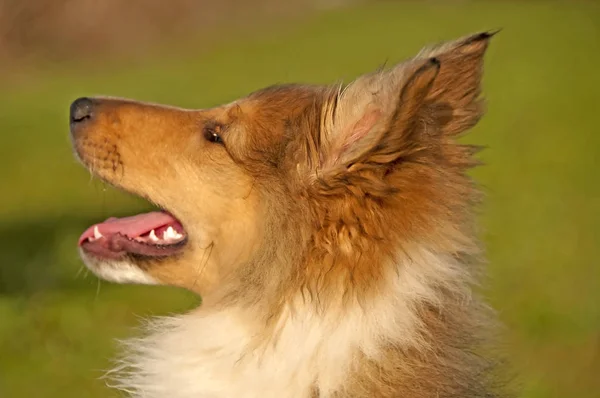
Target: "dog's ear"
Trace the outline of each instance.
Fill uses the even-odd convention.
[[[322,170],[346,168],[357,162],[387,163],[418,150],[426,143],[422,139],[456,135],[474,126],[483,113],[483,104],[479,97],[483,65],[483,56],[493,33],[482,33],[424,50],[415,58],[389,69],[362,76],[342,90],[337,96],[322,125],[320,162]]]

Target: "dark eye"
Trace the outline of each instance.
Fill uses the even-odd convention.
[[[205,128],[204,131],[204,138],[208,141],[212,143],[222,144],[223,145],[224,143],[221,137],[218,132],[221,129],[209,128]]]

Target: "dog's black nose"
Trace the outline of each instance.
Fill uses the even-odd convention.
[[[88,98],[83,97],[77,99],[71,104],[70,109],[70,120],[71,124],[81,123],[82,122],[92,118],[93,116],[93,101]]]

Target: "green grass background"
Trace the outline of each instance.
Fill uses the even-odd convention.
[[[487,56],[484,87],[489,103],[488,114],[466,139],[489,147],[480,155],[487,165],[473,172],[489,195],[481,219],[490,260],[487,294],[507,328],[503,342],[523,385],[523,398],[600,397],[600,227],[600,134],[596,120],[600,113],[600,6],[591,1],[425,2],[385,2],[319,14],[287,26],[277,26],[249,36],[232,33],[219,42],[220,32],[197,42],[198,53],[161,50],[144,62],[63,65],[37,74],[29,82],[0,91],[0,372],[0,397],[108,397],[112,394],[99,379],[115,351],[115,339],[133,335],[140,317],[182,311],[196,304],[198,299],[176,289],[110,285],[85,274],[76,252],[76,237],[89,224],[114,214],[123,215],[146,208],[146,204],[95,182],[73,159],[68,138],[68,104],[79,95],[109,94],[190,107],[205,107],[231,100],[273,82],[334,82],[413,55],[423,45],[483,29],[504,28],[494,40]]]

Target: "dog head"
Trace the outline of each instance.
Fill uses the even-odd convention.
[[[347,86],[280,85],[260,90],[231,103],[209,109],[191,110],[110,98],[80,98],[71,105],[71,136],[76,156],[93,174],[115,186],[145,198],[159,207],[159,211],[121,219],[110,219],[89,228],[80,238],[80,252],[87,266],[102,278],[118,282],[165,284],[183,287],[207,296],[228,285],[228,294],[239,295],[252,290],[256,296],[268,291],[282,289],[282,279],[305,286],[335,277],[334,264],[345,263],[334,284],[349,278],[377,278],[377,259],[387,254],[385,248],[416,239],[432,239],[442,229],[454,229],[471,194],[464,171],[473,165],[473,148],[455,143],[454,137],[475,125],[483,112],[480,91],[484,54],[492,34],[482,33],[424,50],[415,57],[388,69],[363,75]],[[364,270],[357,266],[366,255],[371,259]]]

